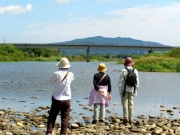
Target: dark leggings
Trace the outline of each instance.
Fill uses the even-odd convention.
[[[53,129],[55,124],[56,118],[60,111],[61,115],[60,113],[61,117],[61,130],[60,135],[65,135],[67,130],[69,118],[70,108],[70,100],[56,100],[52,95],[52,102],[48,118],[47,127],[47,132],[52,132]]]

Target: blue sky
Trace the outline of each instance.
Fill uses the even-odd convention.
[[[1,0],[0,5],[0,43],[43,43],[60,42],[69,41],[75,39],[97,36],[109,37],[113,38],[118,37],[127,37],[139,40],[157,42],[165,45],[180,46],[180,0]]]

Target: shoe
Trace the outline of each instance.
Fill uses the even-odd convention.
[[[129,123],[132,124],[133,124],[134,121],[133,120],[129,120]]]
[[[128,119],[124,119],[123,122],[124,123],[129,123],[129,120]]]
[[[99,120],[99,122],[104,123],[104,120]]]
[[[93,120],[92,123],[92,124],[96,124],[97,122],[97,120]]]
[[[52,133],[48,132],[46,132],[46,135],[52,135]]]

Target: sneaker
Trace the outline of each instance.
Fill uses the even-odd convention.
[[[104,123],[104,120],[99,120],[99,122]]]
[[[52,135],[52,133],[46,132],[46,135]]]
[[[133,120],[129,120],[129,123],[132,124],[135,122]]]
[[[124,119],[123,121],[124,125],[125,123],[129,123],[129,120],[128,119]]]
[[[97,120],[93,120],[92,123],[92,124],[96,124],[97,122]]]

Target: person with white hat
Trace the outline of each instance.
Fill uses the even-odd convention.
[[[89,100],[89,106],[94,105],[94,112],[92,124],[96,124],[98,122],[105,122],[105,107],[109,106],[109,100],[111,100],[111,81],[109,76],[105,73],[107,69],[106,65],[104,63],[100,63],[97,70],[98,71],[100,72],[94,74],[93,82],[94,88],[91,90]]]
[[[139,78],[138,71],[135,69],[133,69],[134,63],[131,57],[127,57],[125,60],[124,64],[124,68],[123,68],[121,73],[120,74],[119,80],[118,82],[118,86],[121,97],[121,101],[123,109],[123,114],[124,124],[130,123],[130,125],[133,121],[134,111],[134,97],[137,93],[134,92],[137,91],[139,87]],[[128,74],[128,70],[131,71],[133,71],[135,73],[136,81],[135,88],[134,86],[130,86],[126,83]]]
[[[65,135],[67,130],[69,118],[71,101],[71,83],[74,79],[74,75],[73,73],[68,71],[71,65],[69,63],[68,59],[64,57],[62,58],[61,58],[60,62],[56,63],[59,68],[59,70],[54,72],[50,80],[53,84],[54,82],[54,90],[52,93],[52,102],[47,122],[47,128],[46,135],[52,135],[52,132],[55,124],[56,118],[60,111],[61,115],[61,128],[60,135]]]

